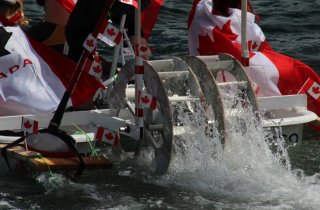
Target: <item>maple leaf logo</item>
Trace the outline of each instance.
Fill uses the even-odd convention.
[[[112,133],[110,132],[109,132],[105,134],[105,138],[109,141],[113,140],[114,138]]]
[[[258,45],[255,41],[252,46],[252,49],[256,49],[258,46]]]
[[[96,73],[100,73],[102,70],[101,65],[97,65],[93,67],[93,71]]]
[[[223,26],[221,30],[222,33],[229,39],[233,41],[237,39],[238,35],[233,33],[231,29],[231,20],[230,20],[226,22]]]
[[[215,55],[221,53],[227,53],[233,56],[238,60],[241,61],[241,45],[235,42],[235,41],[238,37],[238,35],[233,33],[231,29],[231,22],[230,20],[225,23],[221,29],[217,28],[219,27],[214,27],[212,31],[212,35],[207,34],[203,35],[198,34],[199,45],[198,49],[197,49],[200,55]],[[250,57],[254,56],[253,52],[250,56]]]
[[[32,125],[29,121],[28,119],[28,121],[24,123],[24,127],[27,129],[29,129],[33,126]]]
[[[144,46],[141,46],[140,49],[140,51],[145,52],[148,50],[148,47]]]
[[[149,100],[148,96],[143,96],[145,97],[142,97],[141,101],[146,104],[148,104],[150,102],[150,98]]]
[[[91,48],[94,47],[94,40],[92,39],[88,39],[86,42],[87,46]]]
[[[102,60],[100,56],[99,55],[95,55],[94,57],[94,61],[98,63],[101,63]]]
[[[313,93],[318,95],[319,93],[320,95],[320,90],[319,86],[315,87],[312,87],[312,91]]]
[[[107,29],[107,34],[112,37],[116,34],[115,31],[115,29],[113,28],[109,28],[111,29]]]

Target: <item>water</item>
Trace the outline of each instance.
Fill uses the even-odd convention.
[[[287,150],[279,139],[278,144],[282,153],[277,155],[273,154],[264,140],[264,132],[261,127],[256,126],[250,114],[242,114],[247,123],[247,132],[243,134],[235,126],[234,122],[230,121],[231,127],[230,132],[231,143],[226,150],[222,150],[216,139],[203,136],[203,128],[200,122],[188,122],[187,118],[183,119],[186,124],[197,125],[197,129],[189,130],[183,133],[182,138],[175,142],[173,158],[169,173],[161,177],[154,177],[144,173],[137,173],[133,170],[120,164],[115,166],[113,170],[107,171],[85,172],[79,180],[73,181],[59,174],[52,176],[48,174],[27,177],[10,173],[1,173],[0,190],[0,209],[238,209],[309,209],[320,209],[320,159],[318,155],[320,150],[319,135],[311,135],[306,128],[307,139],[299,146],[291,147]],[[264,31],[268,40],[275,50],[301,60],[320,72],[319,49],[320,24],[319,19],[320,1],[314,0],[299,1],[295,0],[282,0],[275,2],[263,0],[253,0],[254,8],[261,18],[260,25]],[[192,0],[167,0],[151,38],[150,42],[155,51],[153,59],[159,59],[177,55],[187,54],[187,16],[192,3]],[[33,0],[25,0],[26,12],[32,23],[39,20],[42,14],[40,8],[36,6]]]

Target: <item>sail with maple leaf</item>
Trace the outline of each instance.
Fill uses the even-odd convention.
[[[258,96],[269,96],[282,95],[297,94],[305,82],[310,78],[320,84],[320,78],[314,70],[302,62],[295,59],[273,51],[271,47],[267,42],[264,34],[259,26],[255,22],[255,15],[247,12],[247,27],[248,49],[250,50],[249,61],[249,67],[246,69],[253,82],[258,85],[259,89]],[[230,7],[230,16],[226,17],[212,14],[213,1],[209,0],[196,0],[189,15],[188,28],[188,43],[190,55],[213,55],[221,53],[229,53],[241,62],[241,10]],[[320,116],[320,104],[308,94],[308,109]]]

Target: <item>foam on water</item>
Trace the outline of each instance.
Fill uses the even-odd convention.
[[[170,173],[161,180],[161,184],[168,183],[173,183],[177,185],[211,194],[216,198],[226,199],[228,204],[222,206],[235,202],[238,207],[243,205],[247,208],[276,209],[318,209],[320,205],[320,184],[319,173],[312,176],[305,176],[302,170],[291,170],[290,162],[283,138],[273,139],[271,143],[270,140],[266,140],[269,133],[259,125],[251,109],[247,107],[238,106],[227,120],[227,131],[228,137],[225,149],[221,146],[218,136],[209,137],[205,135],[206,125],[203,118],[203,111],[199,108],[190,118],[190,113],[187,115],[181,112],[181,116],[184,126],[175,128],[175,134],[180,137],[174,141],[174,154],[170,168]],[[269,147],[276,145],[272,152]]]

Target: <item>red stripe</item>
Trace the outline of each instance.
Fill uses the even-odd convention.
[[[140,53],[139,47],[140,48],[139,44],[135,44],[135,51],[136,57],[139,57]]]
[[[135,74],[144,74],[144,66],[143,65],[141,66],[135,66]]]
[[[312,86],[315,82],[310,78],[306,81],[306,82],[303,87],[303,90],[307,92]]]
[[[105,129],[101,127],[98,127],[96,135],[96,140],[101,141],[102,141],[103,136]]]
[[[121,41],[123,33],[120,31],[119,32],[114,40],[114,42],[118,45]]]
[[[33,121],[33,133],[36,134],[38,133],[38,121]]]
[[[143,117],[144,117],[144,113],[142,112],[145,110],[141,109],[137,108],[139,109],[135,109],[136,117],[140,117],[138,118]]]
[[[248,67],[249,65],[249,58],[242,57],[242,61],[241,62],[244,67]]]
[[[151,110],[155,110],[156,109],[157,101],[155,97],[153,96],[152,95],[152,100],[150,104],[150,108]]]
[[[102,20],[104,21],[100,24],[99,29],[99,33],[103,34],[108,25],[108,21],[106,20]]]

